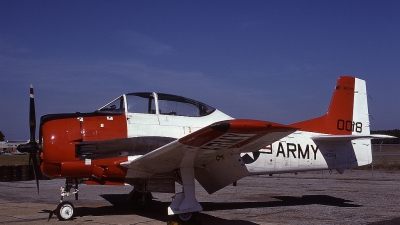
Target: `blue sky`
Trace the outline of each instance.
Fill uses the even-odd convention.
[[[29,139],[28,120],[29,85],[34,84],[37,113],[37,121],[43,114],[70,112],[91,112],[125,92],[152,91],[181,95],[207,103],[236,118],[259,119],[287,124],[319,116],[326,112],[337,78],[342,75],[354,76],[367,80],[372,129],[400,129],[400,106],[398,98],[400,94],[400,1],[252,1],[158,1],[28,1],[0,0],[0,94],[1,98],[0,129],[8,139]]]

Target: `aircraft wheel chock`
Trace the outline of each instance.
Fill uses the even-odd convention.
[[[59,220],[64,221],[64,220],[68,220],[72,218],[74,212],[74,208],[73,204],[67,201],[63,202],[61,202],[58,206],[56,210],[56,214]]]

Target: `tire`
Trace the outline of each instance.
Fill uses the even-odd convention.
[[[63,202],[62,202],[57,206],[56,213],[57,216],[60,221],[70,220],[73,216],[74,212],[74,208],[73,204],[67,201]]]
[[[196,213],[181,213],[183,214],[178,214],[177,216],[178,220],[184,223],[194,221],[196,216]]]

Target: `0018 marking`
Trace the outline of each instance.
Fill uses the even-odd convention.
[[[337,122],[337,129],[340,130],[344,130],[354,132],[361,133],[362,131],[362,124],[361,122],[349,121],[347,119],[347,121],[340,119]]]

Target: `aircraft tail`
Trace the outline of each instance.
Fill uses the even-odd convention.
[[[340,135],[358,135],[362,136],[370,134],[370,125],[367,100],[366,82],[363,80],[358,78],[347,76],[341,76],[338,80],[333,94],[329,108],[326,114],[320,117],[292,124],[290,126],[299,128],[300,130],[305,131],[327,134]]]

